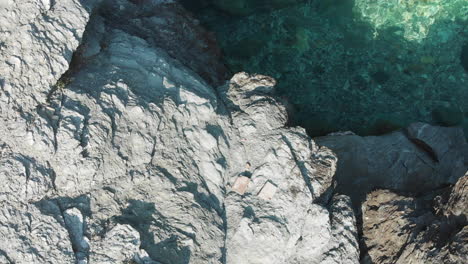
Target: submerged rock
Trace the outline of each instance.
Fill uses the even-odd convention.
[[[209,0],[213,5],[220,9],[233,15],[247,15],[252,14],[255,12],[260,12],[266,10],[268,10],[285,7],[289,5],[300,3],[303,0]]]
[[[459,109],[455,107],[446,107],[442,106],[433,110],[432,113],[434,119],[438,124],[446,126],[455,126],[459,125],[463,122],[464,118],[464,116],[463,112]]]
[[[460,57],[460,61],[463,68],[468,72],[468,43],[465,43],[462,48]]]

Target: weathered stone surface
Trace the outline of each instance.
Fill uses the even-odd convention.
[[[272,96],[274,80],[265,76],[240,73],[217,91],[182,63],[190,61],[189,67],[198,72],[196,67],[210,63],[206,56],[183,49],[199,29],[187,29],[187,35],[178,35],[180,27],[194,26],[187,14],[169,1],[67,1],[58,2],[42,13],[42,4],[36,3],[40,15],[8,21],[9,14],[0,16],[2,25],[7,23],[10,36],[2,35],[1,66],[0,125],[0,200],[1,204],[0,227],[0,259],[15,263],[151,263],[258,263],[269,259],[271,263],[340,262],[343,257],[357,264],[357,238],[353,232],[339,232],[342,222],[352,230],[356,224],[347,199],[330,200],[336,158],[328,149],[317,147],[301,128],[285,128],[287,117],[284,105]],[[251,178],[243,197],[229,190],[239,175]],[[266,200],[257,195],[267,181],[276,187]],[[327,205],[329,201],[344,208],[336,211]],[[181,64],[167,53],[178,53]],[[210,75],[217,71],[215,65],[206,71]],[[250,233],[248,225],[260,232]],[[177,25],[176,21],[186,21],[186,25]],[[126,18],[116,22],[115,15]]]
[[[462,129],[456,128],[436,127],[421,123],[412,123],[406,130],[406,134],[411,141],[431,156],[437,163],[437,173],[444,178],[450,183],[454,183],[466,172],[468,165],[468,146]]]
[[[274,196],[276,192],[277,188],[275,185],[268,181],[263,185],[263,186],[261,190],[259,191],[258,196],[260,198],[266,200],[271,200]]]
[[[86,263],[88,255],[89,247],[89,243],[88,239],[84,235],[84,231],[85,225],[83,216],[79,209],[75,208],[71,208],[63,212],[63,216],[66,228],[67,228],[72,246],[75,253],[75,257],[77,262],[82,263],[80,262]]]
[[[454,187],[447,202],[440,201],[441,208],[444,215],[449,216],[449,215],[460,216],[468,215],[468,172],[464,177],[459,180]]]
[[[28,111],[36,107],[38,103],[45,103],[50,88],[68,68],[73,52],[79,44],[89,18],[89,13],[96,1],[65,0],[61,1],[43,1],[24,0],[20,1],[6,1],[5,7],[1,10],[0,21],[1,28],[0,33],[0,52],[2,59],[0,63],[0,86],[2,90],[0,97],[0,111],[5,114],[14,111]]]
[[[440,196],[436,196],[433,204],[432,199],[438,193],[433,193],[420,198],[416,198],[399,195],[389,191],[381,190],[375,191],[368,195],[367,199],[362,208],[363,218],[363,241],[368,252],[362,263],[466,263],[468,235],[467,219],[466,215],[467,207],[466,198],[468,194],[468,189],[467,185],[468,175],[460,178],[454,187],[443,191]]]
[[[244,176],[239,176],[234,183],[232,187],[232,190],[240,194],[241,195],[243,195],[247,189],[250,182],[250,180],[248,177]]]
[[[287,116],[284,104],[273,96],[275,81],[270,77],[240,73],[216,90],[195,73],[217,56],[197,54],[203,45],[193,53],[182,49],[201,32],[186,13],[171,1],[110,1],[10,1],[2,2],[0,46],[0,238],[0,263],[137,263],[141,264],[174,263],[359,263],[359,254],[356,221],[349,196],[334,193],[335,172],[339,161],[330,148],[318,146],[302,128],[286,128]],[[239,177],[249,178],[240,195],[232,187]],[[458,198],[448,204],[454,204],[451,215],[460,212]],[[217,81],[217,65],[205,69]],[[180,35],[179,29],[194,26]],[[35,7],[30,15],[25,13],[31,6]],[[260,196],[265,185],[269,191]],[[440,154],[445,161],[449,154]],[[116,22],[116,14],[123,18]],[[177,21],[188,22],[178,26]]]
[[[224,200],[227,222],[226,245],[226,263],[341,263],[342,259],[347,259],[349,263],[357,263],[359,256],[354,222],[354,215],[348,201],[344,202],[346,209],[333,211],[313,202],[319,200],[327,202],[331,199],[328,190],[332,184],[337,159],[327,149],[318,147],[306,134],[304,129],[294,128],[284,128],[287,118],[283,104],[271,96],[275,82],[270,77],[241,73],[235,75],[228,85],[220,88],[221,95],[225,101],[234,126],[239,132],[241,146],[235,153],[241,153],[238,164],[249,164],[247,172],[244,167],[233,168],[229,173],[233,176],[228,185],[239,175],[246,174],[250,175],[251,182],[242,196],[235,192],[228,192]],[[345,232],[336,232],[340,227],[331,218],[354,227]]]
[[[139,250],[140,246],[140,237],[138,232],[129,225],[118,225],[108,231],[103,239],[93,245],[93,249],[90,255],[90,263],[101,263],[106,264],[119,263],[123,263],[132,259]]]
[[[446,184],[454,184],[468,169],[468,146],[462,129],[455,127],[451,128],[441,127],[420,123],[411,124],[405,131],[398,131],[387,135],[362,137],[356,135],[328,136],[315,139],[318,144],[328,147],[338,156],[338,166],[336,176],[338,184],[337,191],[352,196],[355,205],[359,206],[360,202],[364,200],[367,193],[377,188],[383,188],[401,191],[417,193],[432,190]]]
[[[176,59],[213,85],[222,85],[228,78],[227,73],[227,69],[221,61],[221,51],[217,45],[214,34],[205,30],[195,18],[182,7],[178,2],[169,0],[133,0],[129,1],[125,0],[119,0],[115,1],[107,1],[101,12],[114,27],[143,39],[150,44],[162,48],[171,56]]]
[[[356,259],[359,259],[359,249],[357,237],[358,237],[358,231],[356,225],[356,221],[354,212],[352,208],[352,203],[350,197],[343,195],[335,195],[331,201],[330,207],[331,225],[332,234],[336,239],[330,244],[332,245],[323,261],[320,263],[334,263],[338,258],[342,264],[347,263],[347,264],[356,263]]]

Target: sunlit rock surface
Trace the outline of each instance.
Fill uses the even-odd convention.
[[[0,6],[0,230],[0,263],[80,263],[196,264],[201,263],[359,263],[360,215],[353,210],[352,199],[335,189],[340,160],[332,149],[318,144],[301,127],[288,127],[288,104],[274,94],[278,86],[272,77],[257,74],[239,73],[220,86],[209,85],[223,81],[224,71],[212,36],[174,1],[152,0],[86,0],[30,1],[1,1]],[[446,151],[444,143],[431,140],[431,133],[416,133],[422,125],[413,130],[412,137],[426,143],[447,166],[443,173],[463,165],[446,161],[455,151]],[[460,129],[441,130],[437,137],[459,144]],[[445,211],[462,216],[466,214],[455,197],[446,204],[453,205]],[[463,160],[457,155],[452,161]]]
[[[12,32],[2,35],[1,63],[2,81],[1,100],[0,203],[0,257],[4,263],[174,263],[257,263],[270,259],[271,263],[340,262],[342,258],[357,264],[359,254],[354,216],[346,196],[332,196],[332,183],[337,158],[328,150],[317,146],[301,128],[285,128],[287,117],[284,105],[271,96],[275,81],[267,76],[238,74],[218,92],[195,73],[196,63],[203,65],[206,61],[196,56],[198,51],[181,51],[193,56],[193,71],[171,57],[154,40],[141,37],[138,19],[129,27],[115,22],[109,13],[118,12],[125,17],[145,13],[157,20],[157,10],[181,9],[173,3],[154,1],[83,2],[70,0],[59,2],[31,20],[20,23],[5,16],[1,20]],[[231,189],[238,176],[248,176],[249,183],[242,197]],[[160,31],[174,29],[162,22]]]

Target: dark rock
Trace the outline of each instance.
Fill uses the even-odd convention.
[[[301,2],[301,0],[211,0],[212,3],[218,8],[232,15],[242,16],[251,14],[257,11],[274,9],[281,8],[285,7],[289,5],[294,4]]]
[[[372,126],[368,129],[367,134],[372,135],[381,135],[395,131],[403,128],[407,125],[403,119],[401,117],[393,115],[383,115],[377,119]]]
[[[466,215],[468,211],[468,174],[458,180],[453,188],[444,189],[438,192],[432,192],[419,198],[405,196],[386,190],[378,190],[370,193],[362,207],[363,221],[363,241],[366,254],[361,263],[372,263],[376,264],[387,263],[466,263],[468,235],[467,219]]]
[[[460,57],[460,61],[463,68],[468,72],[468,43],[465,43],[462,49]]]
[[[439,162],[444,162],[444,160],[453,160],[460,156],[466,156],[468,153],[466,152],[467,148],[461,148],[460,151],[450,151],[458,148],[456,147],[466,145],[466,141],[463,135],[463,131],[460,129],[455,129],[440,127],[436,129],[432,126],[422,123],[413,123],[406,129],[406,133],[409,139],[426,150],[426,152],[431,152],[435,159]]]
[[[379,84],[383,84],[387,82],[390,78],[390,75],[383,71],[378,71],[374,73],[371,76],[375,82],[377,82]]]
[[[441,125],[448,126],[454,126],[458,125],[462,123],[464,118],[463,113],[460,109],[453,107],[438,107],[432,111],[432,115],[435,121]]]

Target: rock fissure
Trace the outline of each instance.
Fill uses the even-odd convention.
[[[8,262],[8,264],[16,264],[16,262],[11,259],[6,252],[0,249],[0,254],[4,257],[5,257]]]
[[[311,183],[310,180],[307,169],[304,165],[304,162],[299,160],[295,153],[293,146],[292,146],[290,141],[285,137],[283,135],[282,139],[289,149],[292,156],[296,164],[300,171],[302,177],[311,194],[313,195],[314,193],[314,191]]]

